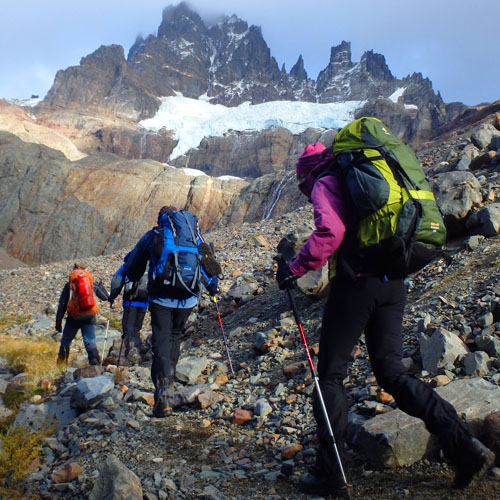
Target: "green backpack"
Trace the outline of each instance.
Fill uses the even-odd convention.
[[[339,131],[334,140],[333,149],[335,160],[333,169],[328,172],[339,176],[347,196],[348,204],[354,212],[355,230],[347,231],[337,259],[349,274],[355,276],[361,273],[373,273],[390,278],[402,278],[421,269],[441,254],[446,237],[446,229],[433,193],[413,150],[395,137],[389,129],[377,118],[363,117],[352,122]]]

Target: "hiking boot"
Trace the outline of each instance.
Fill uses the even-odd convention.
[[[70,350],[69,347],[65,347],[61,346],[60,347],[58,355],[56,362],[58,367],[60,367],[67,364],[69,358],[69,354]]]
[[[126,355],[127,358],[130,365],[136,364],[140,364],[142,362],[142,358],[137,348],[133,346]]]
[[[298,488],[303,493],[322,496],[329,498],[337,498],[341,499],[350,498],[348,487],[341,478],[333,478],[319,475],[318,473],[313,471],[301,475],[298,482]]]
[[[172,408],[168,399],[167,396],[163,395],[157,401],[153,409],[153,416],[159,418],[163,418],[169,416],[172,412]]]
[[[495,454],[485,446],[476,438],[472,438],[471,442],[464,451],[463,459],[455,466],[455,475],[453,484],[453,488],[462,489],[468,486],[475,477],[478,477],[485,473],[490,466],[492,466],[495,460]]]
[[[98,351],[96,347],[92,347],[87,350],[89,365],[100,365],[100,359]]]

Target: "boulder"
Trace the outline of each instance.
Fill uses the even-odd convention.
[[[189,357],[181,359],[177,364],[175,376],[180,381],[187,384],[194,384],[203,371],[207,367],[208,363],[208,359],[204,357],[200,358]]]
[[[359,425],[358,430],[354,437],[354,443],[374,466],[387,468],[413,464],[422,458],[435,455],[439,448],[438,440],[427,431],[423,422],[419,419],[408,415],[398,409],[372,418]],[[470,426],[475,435],[480,436],[484,433],[485,420],[488,415],[500,411],[500,387],[486,381],[481,378],[478,377],[453,381],[446,386],[435,389],[438,394],[453,405],[459,414]]]
[[[55,399],[46,401],[40,404],[23,404],[13,424],[16,427],[22,426],[34,431],[38,431],[47,425],[54,425],[57,427],[65,425],[78,416],[77,411],[71,407],[71,397],[59,397]]]
[[[469,234],[478,234],[487,237],[493,237],[500,233],[500,203],[492,203],[472,213],[467,220],[466,227]]]
[[[476,351],[478,352],[468,353],[464,358],[464,370],[466,375],[472,375],[481,376],[489,374],[489,365],[490,359],[489,355],[485,352],[481,351]]]
[[[480,150],[485,149],[489,147],[492,141],[493,137],[500,136],[500,133],[492,124],[488,123],[481,126],[481,127],[471,134],[471,140],[474,145]]]
[[[469,350],[459,337],[441,327],[435,331],[430,338],[423,334],[420,336],[420,349],[423,368],[433,374],[437,374],[440,369],[444,369],[453,370],[455,361],[457,360],[458,356],[467,354]]]
[[[461,171],[453,171],[436,175],[430,182],[434,194],[444,216],[444,219],[448,229],[455,233],[461,234],[464,230],[465,220],[473,206],[481,204],[482,200],[481,189],[480,183],[471,172]]]
[[[106,396],[109,391],[114,388],[114,379],[108,375],[101,375],[93,378],[81,378],[77,383],[72,395],[72,404],[74,408],[87,409],[91,407]]]
[[[140,480],[136,474],[129,469],[115,456],[111,455],[105,460],[100,469],[99,474],[89,495],[88,500],[101,500],[105,499],[114,500],[143,500],[143,494]]]

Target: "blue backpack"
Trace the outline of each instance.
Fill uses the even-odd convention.
[[[169,211],[161,217],[159,226],[154,229],[155,233],[151,253],[153,288],[157,288],[164,295],[170,298],[183,299],[200,294],[200,282],[202,274],[201,265],[201,256],[198,249],[202,241],[197,217],[186,210],[177,211]]]

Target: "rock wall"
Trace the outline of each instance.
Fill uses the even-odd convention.
[[[10,254],[26,263],[47,262],[112,252],[125,247],[131,247],[141,235],[155,224],[157,211],[165,203],[188,209],[198,214],[202,228],[206,230],[219,221],[248,182],[242,181],[224,181],[205,176],[192,178],[175,168],[149,160],[145,161],[126,160],[111,154],[92,155],[75,162],[69,162],[62,153],[40,145],[24,143],[11,134],[0,132],[0,207],[3,216],[0,221],[0,241]]]

